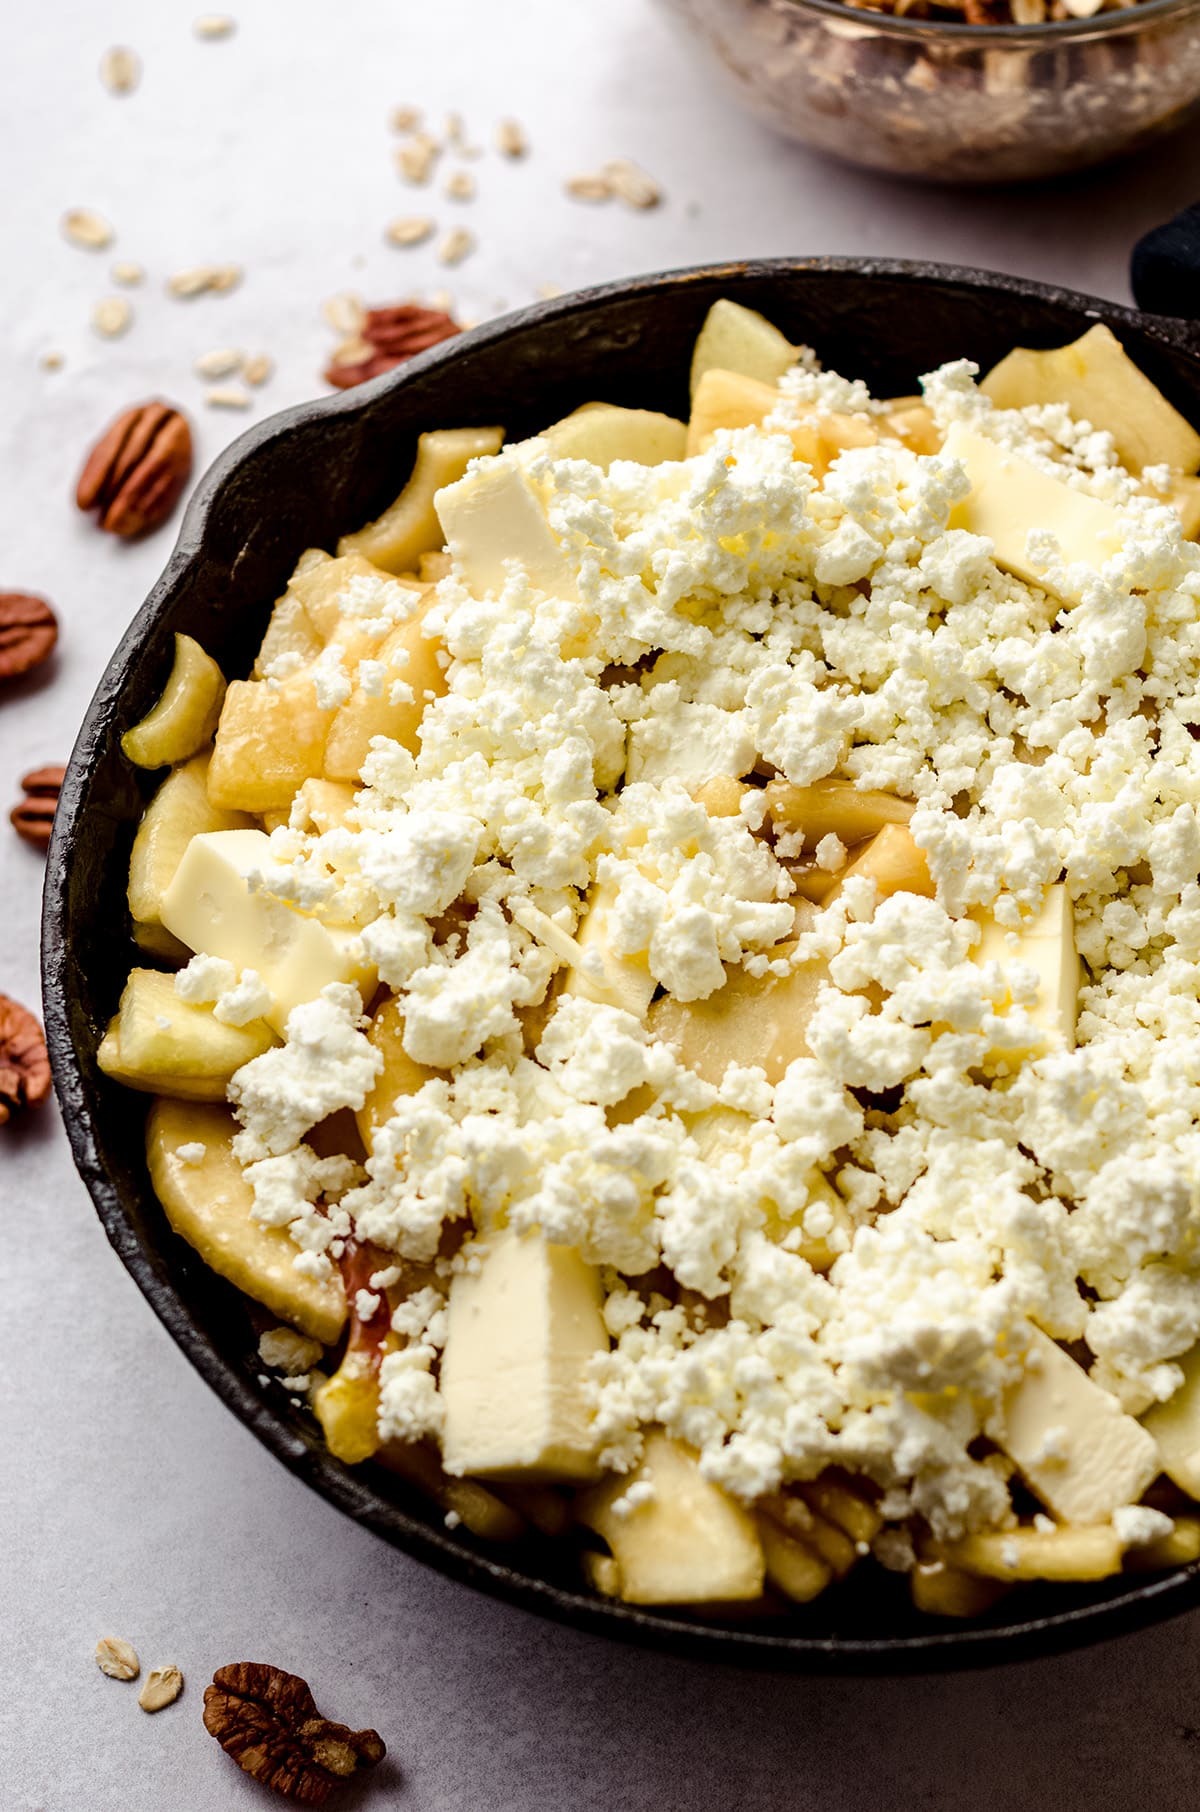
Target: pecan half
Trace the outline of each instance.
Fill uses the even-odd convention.
[[[216,1669],[212,1684],[205,1689],[203,1724],[241,1768],[265,1786],[308,1805],[322,1806],[338,1780],[379,1762],[386,1752],[385,1743],[374,1730],[355,1731],[321,1717],[305,1680],[268,1664],[235,1663]]]
[[[21,778],[20,785],[26,797],[10,811],[10,820],[19,835],[31,843],[44,849],[49,843],[60,790],[65,773],[64,766],[48,766],[30,772]]]
[[[6,996],[0,994],[0,1124],[4,1124],[21,1107],[38,1105],[50,1092],[51,1074],[45,1041],[38,1021],[24,1008]]]
[[[432,346],[461,332],[461,326],[447,313],[413,304],[397,304],[368,310],[359,332],[334,355],[324,375],[327,382],[338,388],[352,387],[395,367]]]
[[[54,648],[58,634],[56,616],[47,601],[39,596],[17,592],[0,592],[0,680],[14,678],[34,668],[46,659]]]
[[[131,408],[115,420],[90,453],[77,483],[76,502],[81,510],[99,509],[99,527],[122,538],[130,538],[158,528],[170,516],[192,468],[192,437],[187,421],[179,411],[162,401],[150,401]]]

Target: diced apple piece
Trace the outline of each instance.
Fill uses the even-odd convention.
[[[190,635],[176,634],[173,666],[162,695],[147,716],[121,736],[122,749],[128,759],[140,767],[153,768],[184,761],[210,741],[220,715],[226,682],[217,664]]]
[[[884,825],[835,877],[835,885],[826,898],[829,904],[839,895],[847,881],[853,878],[866,877],[875,881],[878,898],[886,897],[899,892],[909,892],[933,898],[936,891],[924,851],[916,844],[906,824],[892,823]]]
[[[159,926],[161,900],[193,835],[227,829],[252,828],[250,816],[212,805],[206,788],[210,757],[200,754],[171,772],[162,782],[143,814],[131,851],[128,890],[129,909],[133,919],[147,926]]]
[[[998,1581],[982,1578],[940,1561],[919,1563],[909,1576],[912,1601],[915,1609],[927,1615],[963,1618],[973,1618],[985,1614],[1004,1594],[1005,1587]]]
[[[463,478],[471,459],[497,454],[503,442],[503,429],[496,427],[433,430],[420,436],[413,471],[398,497],[381,516],[357,532],[343,537],[338,546],[339,555],[358,552],[391,574],[413,571],[421,555],[439,549],[444,542],[433,500],[437,492]]]
[[[576,576],[546,518],[544,509],[515,454],[510,453],[487,462],[436,493],[435,506],[447,546],[468,590],[478,599],[502,591],[510,562],[522,568],[534,588],[554,598],[572,601],[578,598]]]
[[[581,954],[577,960],[570,963],[561,982],[560,992],[574,994],[601,1004],[616,1006],[644,1020],[656,989],[656,983],[644,956],[620,956],[613,951],[609,942],[607,922],[614,898],[611,888],[598,884],[591,891],[585,911],[576,929],[575,942]]]
[[[175,1232],[185,1239],[209,1266],[280,1319],[327,1345],[338,1340],[347,1314],[340,1279],[315,1280],[295,1268],[297,1250],[284,1227],[267,1227],[252,1217],[253,1192],[231,1148],[238,1126],[228,1109],[158,1099],[150,1109],[147,1122],[147,1159],[152,1185]],[[188,1162],[194,1145],[205,1148],[199,1162]]]
[[[356,1117],[361,1138],[368,1152],[372,1149],[375,1130],[392,1115],[396,1103],[401,1097],[414,1094],[429,1080],[440,1074],[410,1058],[403,1046],[404,1019],[400,1001],[392,996],[373,1015],[367,1034],[369,1040],[383,1056],[383,1066]]]
[[[448,552],[443,548],[421,554],[416,573],[421,584],[436,584],[451,573],[453,562]]]
[[[810,1602],[831,1582],[832,1570],[807,1544],[787,1533],[768,1516],[760,1515],[757,1520],[758,1532],[762,1547],[767,1581],[787,1598],[800,1603]]]
[[[804,1036],[820,988],[829,978],[827,965],[819,959],[789,970],[784,978],[769,973],[758,979],[740,967],[732,969],[725,984],[706,999],[684,1003],[667,994],[652,1004],[646,1021],[653,1036],[676,1047],[681,1061],[710,1083],[720,1085],[729,1064],[763,1067],[770,1082],[777,1083],[793,1060],[810,1054]],[[788,958],[795,946],[787,942],[771,952],[773,960]]]
[[[333,779],[357,780],[374,736],[390,737],[416,755],[420,750],[419,727],[429,698],[443,695],[447,689],[445,674],[438,658],[442,643],[423,632],[422,624],[434,599],[432,592],[412,616],[388,632],[374,656],[386,669],[380,693],[373,695],[359,682],[332,718],[324,753],[325,773]],[[411,697],[391,700],[392,685],[407,688]]]
[[[314,1393],[312,1406],[330,1452],[346,1465],[359,1464],[371,1458],[379,1447],[378,1414],[380,1389],[378,1373],[363,1350],[350,1347],[334,1374],[324,1381]]]
[[[763,1548],[753,1516],[721,1489],[704,1478],[694,1454],[659,1431],[646,1436],[643,1460],[633,1473],[610,1478],[576,1501],[578,1518],[606,1541],[619,1571],[619,1595],[626,1603],[661,1604],[736,1602],[756,1599],[762,1592],[765,1569]],[[620,1504],[631,1484],[650,1483],[654,1494],[623,1514]]]
[[[971,954],[977,964],[994,961],[1003,968],[1015,962],[1034,970],[1039,978],[1036,1000],[1026,1009],[1030,1018],[1044,1035],[1031,1049],[1074,1048],[1080,969],[1075,943],[1073,905],[1065,884],[1058,883],[1048,886],[1041,911],[1027,919],[1018,932],[999,925],[991,914],[980,915],[982,938]],[[991,1054],[1015,1058],[1026,1054],[1004,1045]],[[1011,1004],[1011,993],[997,1007],[1002,1014]]]
[[[252,889],[249,879],[270,864],[270,841],[263,831],[238,830],[193,837],[162,902],[162,923],[194,951],[224,958],[240,970],[251,967],[260,974],[275,999],[266,1019],[280,1033],[292,1008],[315,997],[329,983],[353,983],[367,999],[375,986],[375,971],[363,956],[360,939],[349,929],[324,924],[261,889]]]
[[[587,1479],[596,1475],[595,1441],[582,1387],[586,1367],[595,1354],[607,1350],[598,1272],[572,1248],[552,1243],[539,1233],[503,1229],[492,1234],[479,1255],[478,1270],[457,1272],[451,1285],[440,1387],[445,1404],[444,1463],[448,1473],[518,1480]]]
[[[105,1039],[98,1056],[101,1069],[131,1087],[150,1092],[204,1100],[223,1100],[233,1073],[273,1043],[270,1028],[259,1018],[239,1027],[218,1022],[210,1007],[186,1002],[176,994],[173,975],[135,967],[130,973],[110,1029],[114,1044]]]
[[[1043,1332],[1031,1326],[1025,1373],[1004,1395],[996,1440],[1018,1468],[1029,1489],[1063,1522],[1080,1525],[1100,1523],[1119,1507],[1136,1503],[1161,1468],[1155,1438],[1119,1405],[1116,1398],[1093,1383],[1085,1371]]]
[[[718,1105],[687,1116],[688,1131],[705,1162],[717,1164],[724,1155],[733,1154],[744,1168],[749,1166],[757,1124],[751,1115]],[[853,1230],[853,1220],[847,1205],[819,1170],[814,1168],[807,1177],[807,1207],[818,1203],[828,1210],[833,1225],[822,1236],[806,1235],[798,1242],[789,1239],[788,1250],[794,1251],[819,1271],[828,1271],[839,1254],[830,1243],[831,1236],[839,1230],[849,1236]],[[803,1219],[800,1215],[786,1221],[778,1214],[775,1203],[765,1200],[762,1205],[771,1239],[780,1244]]]
[[[943,436],[930,409],[919,398],[899,399],[901,406],[893,406],[881,420],[885,435],[896,440],[918,455],[931,455],[941,451]]]
[[[746,794],[755,790],[747,783],[727,775],[717,774],[691,789],[693,798],[704,807],[710,817],[736,817],[740,815],[741,801]]]
[[[344,826],[354,807],[355,792],[352,786],[343,782],[314,777],[305,781],[296,794],[286,822],[290,822],[293,813],[299,810],[304,826],[321,833]]]
[[[693,397],[706,371],[713,368],[740,373],[771,386],[795,363],[799,349],[758,312],[726,299],[720,299],[710,308],[694,346],[690,378],[691,393]]]
[[[272,686],[264,681],[233,681],[228,688],[217,732],[208,778],[209,798],[215,806],[257,813],[288,809],[296,791],[307,777],[320,773],[331,714],[319,706],[311,676],[303,672]]]
[[[837,1526],[856,1544],[871,1543],[883,1527],[884,1518],[860,1481],[844,1482],[839,1476],[826,1473],[799,1488],[802,1495],[817,1513]]]
[[[785,781],[772,781],[765,787],[766,808],[775,828],[789,833],[804,832],[804,850],[810,854],[824,837],[833,833],[848,847],[858,843],[890,824],[907,825],[915,808],[914,803],[883,792],[859,789],[848,781],[828,777],[806,786],[795,786]]]
[[[1104,1579],[1122,1570],[1123,1546],[1111,1525],[1065,1527],[1046,1531],[1030,1527],[975,1534],[940,1548],[939,1557],[952,1568],[998,1581],[1039,1580],[1066,1582],[1080,1582]]]
[[[305,564],[303,560],[289,582],[289,595],[301,604],[323,646],[354,622],[354,618],[346,618],[343,600],[348,587],[356,579],[390,582],[395,577],[361,553],[346,553],[339,551],[339,557],[314,564]],[[419,581],[400,579],[395,582],[419,588]]]
[[[805,1498],[794,1491],[777,1491],[757,1502],[761,1520],[772,1520],[794,1539],[803,1542],[830,1570],[836,1578],[845,1577],[854,1566],[858,1557],[857,1545],[842,1529],[815,1512]]]
[[[540,438],[549,442],[554,458],[586,460],[606,471],[613,461],[621,460],[649,466],[685,458],[687,431],[685,423],[658,412],[599,403],[586,405],[541,431]]]
[[[1127,1550],[1125,1557],[1125,1567],[1135,1571],[1164,1569],[1191,1564],[1200,1559],[1200,1519],[1193,1517],[1175,1517],[1171,1531],[1152,1541]]]
[[[1191,1497],[1200,1499],[1200,1346],[1196,1346],[1180,1362],[1184,1375],[1183,1382],[1171,1398],[1155,1406],[1142,1417],[1143,1425],[1157,1444],[1164,1473]]]
[[[1117,510],[1104,500],[1077,490],[1018,455],[960,423],[955,423],[945,439],[944,456],[962,462],[972,486],[970,495],[952,509],[949,526],[983,536],[992,542],[996,564],[1028,583],[1050,590],[1046,575],[1030,557],[1027,541],[1035,530],[1054,535],[1065,563],[1097,569],[1122,548],[1122,534]]]
[[[389,1440],[383,1444],[376,1456],[381,1464],[417,1486],[426,1498],[431,1498],[479,1539],[494,1542],[511,1542],[529,1534],[529,1529],[520,1512],[475,1480],[448,1478],[434,1450],[427,1443],[405,1443]]]
[[[1165,464],[1182,473],[1194,473],[1200,465],[1200,436],[1136,365],[1107,325],[1098,323],[1077,340],[1063,347],[1040,351],[1016,347],[983,380],[980,387],[996,406],[1007,410],[1052,403],[1064,403],[1072,415],[1112,434],[1120,461],[1135,475],[1148,465]]]
[[[1174,509],[1179,517],[1185,539],[1200,539],[1200,476],[1172,475],[1166,499]],[[1150,490],[1149,495],[1161,499],[1161,493]]]
[[[323,640],[313,623],[301,599],[289,590],[279,598],[273,608],[252,672],[254,678],[262,678],[281,661],[289,662],[293,670],[309,665],[321,652]]]
[[[704,451],[717,431],[758,425],[779,405],[780,395],[774,384],[762,382],[753,377],[721,368],[711,368],[706,370],[693,389],[692,410],[687,431],[686,452],[689,457]]]

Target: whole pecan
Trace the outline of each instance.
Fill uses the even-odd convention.
[[[136,405],[114,421],[87,458],[77,486],[76,501],[81,510],[99,509],[99,527],[123,538],[131,538],[159,527],[170,515],[190,474],[193,456],[191,431],[184,416],[171,405],[155,400]]]
[[[19,835],[28,841],[44,849],[49,843],[60,790],[65,773],[64,766],[49,766],[28,772],[19,782],[25,796],[10,812],[10,820]]]
[[[51,1083],[51,1073],[45,1041],[38,1021],[24,1008],[6,996],[0,994],[0,1124],[7,1122],[15,1110],[41,1103],[48,1095]]]
[[[55,614],[46,600],[36,595],[17,592],[0,592],[0,680],[17,677],[42,663],[55,647],[58,632]]]
[[[395,367],[432,346],[461,332],[461,326],[446,312],[409,303],[368,309],[359,334],[335,353],[324,375],[327,382],[338,388],[352,387]]]
[[[381,1761],[387,1748],[375,1730],[354,1731],[321,1717],[305,1680],[269,1664],[235,1663],[218,1668],[204,1694],[204,1725],[240,1767],[265,1786],[308,1805],[322,1806],[338,1780]]]

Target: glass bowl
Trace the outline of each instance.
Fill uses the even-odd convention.
[[[1155,0],[1087,18],[1017,27],[950,24],[865,11],[831,0],[659,0],[708,49],[749,108],[773,126],[808,146],[864,167],[939,182],[982,184],[1018,181],[1076,170],[1127,152],[1187,122],[1200,104],[1200,0]]]

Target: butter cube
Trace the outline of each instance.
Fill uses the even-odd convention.
[[[1085,1371],[1044,1333],[1033,1327],[1024,1376],[1005,1394],[997,1441],[1018,1468],[1026,1484],[1056,1517],[1069,1524],[1087,1525],[1105,1522],[1114,1510],[1137,1501],[1160,1470],[1159,1450],[1150,1432],[1122,1410],[1116,1398],[1093,1383]]]
[[[757,1599],[763,1590],[765,1567],[762,1543],[753,1516],[719,1487],[706,1480],[693,1453],[660,1431],[647,1435],[642,1462],[633,1473],[608,1480],[576,1501],[577,1516],[607,1541],[618,1570],[613,1583],[624,1602],[646,1604],[733,1602]],[[650,1485],[652,1494],[628,1508],[621,1503],[632,1485]]]
[[[1158,1445],[1164,1471],[1171,1480],[1192,1497],[1200,1497],[1200,1345],[1182,1359],[1184,1381],[1173,1397],[1151,1409],[1143,1418],[1143,1424]]]
[[[1047,531],[1056,538],[1065,562],[1098,568],[1120,549],[1122,539],[1116,510],[1103,500],[1076,490],[1014,453],[957,422],[945,438],[944,455],[962,463],[973,486],[969,497],[953,509],[949,525],[991,539],[997,564],[1026,582],[1048,589],[1045,574],[1031,561],[1027,542],[1031,531]]]
[[[1052,884],[1047,890],[1041,911],[1026,921],[1018,932],[999,925],[990,914],[980,915],[981,940],[971,955],[979,965],[994,960],[1002,969],[1016,962],[1034,970],[1038,977],[1038,993],[1026,1013],[1044,1035],[1024,1051],[1005,1045],[990,1054],[1016,1059],[1049,1048],[1074,1049],[1080,965],[1075,945],[1073,905],[1065,884]],[[1013,1000],[1010,992],[997,1007],[1002,1014]]]
[[[240,969],[255,968],[273,994],[275,1005],[264,1017],[280,1033],[293,1007],[316,998],[327,983],[354,983],[366,999],[375,988],[374,968],[364,960],[358,935],[346,928],[326,925],[260,889],[251,889],[250,877],[270,862],[270,841],[264,832],[250,829],[201,834],[191,840],[162,899],[161,914],[164,926],[194,951],[224,958]]]
[[[436,494],[435,507],[449,549],[468,589],[479,599],[502,591],[509,561],[523,568],[532,586],[551,597],[576,602],[578,595],[575,575],[551,529],[533,487],[515,458],[500,456],[485,462]]]
[[[445,1405],[444,1462],[447,1473],[520,1480],[591,1479],[597,1471],[590,1415],[583,1397],[583,1375],[590,1358],[607,1348],[598,1272],[572,1248],[552,1243],[536,1231],[522,1234],[505,1228],[491,1236],[480,1254],[479,1270],[458,1272],[451,1286],[440,1386]]]

